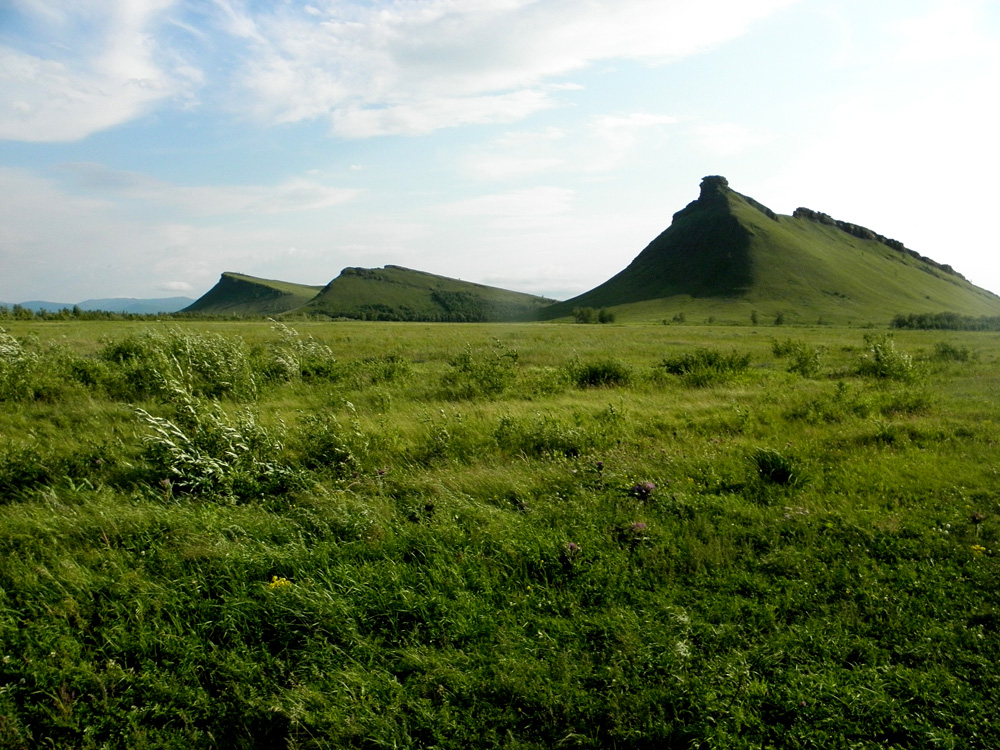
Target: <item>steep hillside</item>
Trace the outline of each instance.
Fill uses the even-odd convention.
[[[529,320],[537,317],[537,311],[550,304],[552,300],[528,294],[491,287],[391,265],[376,269],[346,268],[312,300],[297,312],[334,318],[339,317],[366,320],[404,320],[470,322]]]
[[[1000,297],[975,286],[948,266],[932,261],[873,231],[806,209],[797,209],[792,216],[778,215],[760,203],[729,188],[725,177],[711,176],[703,179],[699,198],[674,215],[672,225],[649,244],[626,269],[589,292],[546,309],[541,316],[548,319],[569,315],[575,307],[614,308],[620,319],[655,319],[681,315],[743,321],[756,312],[760,317],[781,315],[789,322],[886,323],[897,313],[951,311],[971,315],[1000,314]]]
[[[321,291],[322,286],[309,286],[280,281],[262,279],[231,272],[224,272],[215,287],[181,312],[215,315],[259,316],[280,314],[301,307]]]

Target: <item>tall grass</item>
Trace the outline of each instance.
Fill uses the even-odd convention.
[[[484,344],[484,328],[455,326],[248,326],[130,327],[56,347],[38,326],[0,339],[2,362],[23,384],[4,392],[0,434],[0,746],[13,748],[744,747],[989,747],[1000,744],[995,664],[1000,657],[996,467],[1000,409],[991,391],[997,344],[973,334],[954,334],[943,357],[940,332],[897,332],[891,344],[837,329],[800,330],[790,347],[725,329],[678,333],[677,327],[512,326],[499,329],[502,345]],[[818,370],[787,372],[797,351],[823,352]],[[894,359],[918,363],[906,378],[881,375],[867,368],[892,372]],[[49,372],[81,374],[51,388]]]

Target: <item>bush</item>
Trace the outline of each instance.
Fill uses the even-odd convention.
[[[493,437],[498,447],[508,454],[534,457],[545,456],[561,456],[576,457],[593,445],[592,439],[580,425],[569,426],[547,415],[538,414],[531,420],[518,420],[508,415],[501,416],[493,432]]]
[[[345,428],[333,414],[317,414],[303,416],[296,440],[303,465],[310,469],[323,469],[339,477],[346,477],[359,469],[359,463],[351,443],[363,437],[356,427],[352,430]]]
[[[0,329],[0,401],[12,401],[29,400],[34,398],[35,390],[33,386],[33,372],[37,359],[37,355],[26,351],[20,341]]]
[[[39,352],[0,329],[0,401],[41,401],[54,402],[64,398],[73,387],[74,378],[69,368],[70,362],[76,359],[65,350],[57,347],[52,347],[45,351]]]
[[[169,494],[177,493],[218,497],[233,500],[245,500],[286,492],[295,482],[295,473],[279,461],[283,445],[278,437],[259,424],[254,413],[245,408],[233,420],[225,414],[218,403],[198,399],[175,382],[168,382],[173,408],[173,419],[155,416],[140,408],[136,413],[149,432],[145,437],[145,459],[153,475]]]
[[[751,453],[748,458],[758,477],[766,483],[784,486],[797,486],[805,483],[806,477],[793,460],[775,450],[760,448]]]
[[[453,369],[444,375],[442,381],[449,396],[455,398],[496,397],[512,387],[517,379],[518,354],[516,350],[506,348],[498,341],[488,350],[474,350],[470,346],[451,359],[449,363]]]
[[[804,377],[815,377],[819,372],[822,352],[822,348],[809,346],[805,342],[788,339],[782,342],[772,338],[772,353],[779,358],[790,358],[788,371],[798,374]]]
[[[598,387],[624,387],[630,385],[633,379],[633,373],[631,367],[618,360],[609,358],[602,360],[582,363],[577,360],[572,361],[567,367],[570,379],[575,385],[581,388]]]
[[[905,381],[914,380],[916,373],[911,356],[896,349],[890,336],[869,334],[863,338],[868,351],[860,356],[857,366],[857,371],[859,375],[872,378]]]
[[[147,332],[127,335],[119,339],[106,341],[97,356],[112,366],[105,374],[104,389],[114,398],[131,401],[170,394],[172,381],[182,382],[193,396],[215,398],[228,397],[244,400],[254,399],[258,392],[257,367],[244,340],[237,336],[224,336],[217,334],[201,334],[171,328],[165,332]]]
[[[959,362],[969,362],[977,359],[976,355],[966,347],[961,347],[953,345],[947,342],[939,342],[935,344],[934,352],[931,358],[935,361],[944,362],[950,361]]]
[[[660,366],[669,374],[680,376],[687,384],[698,387],[725,382],[745,372],[749,367],[751,355],[734,352],[726,353],[716,350],[700,348],[693,351],[664,359]]]
[[[8,501],[13,497],[29,490],[48,484],[54,479],[55,475],[51,467],[51,456],[42,455],[38,450],[27,446],[6,445],[0,452],[0,504]]]
[[[274,379],[289,380],[301,379],[305,381],[333,381],[339,379],[342,373],[331,348],[311,337],[303,337],[294,329],[272,320],[272,329],[278,332],[280,338],[278,343],[271,348],[270,355],[271,360],[269,364],[275,375]]]
[[[360,388],[387,383],[401,383],[406,381],[412,373],[411,363],[400,355],[396,354],[387,354],[389,355],[366,358],[354,363],[352,368],[356,387]]]

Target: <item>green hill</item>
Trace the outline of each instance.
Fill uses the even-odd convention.
[[[550,299],[454,279],[392,265],[377,269],[347,268],[297,313],[364,320],[394,320],[472,322],[514,321],[536,319],[538,311],[552,303]]]
[[[541,317],[549,319],[567,316],[577,307],[612,308],[620,321],[684,317],[690,320],[746,321],[756,312],[762,321],[781,314],[787,322],[887,323],[897,314],[947,311],[976,316],[1000,314],[1000,297],[975,286],[951,268],[921,256],[897,242],[857,225],[835,220],[824,214],[801,208],[791,216],[778,215],[755,200],[731,190],[725,177],[711,176],[703,179],[700,197],[674,215],[672,225],[649,244],[626,269],[591,291],[546,309]]]
[[[219,281],[211,290],[181,312],[190,313],[246,316],[250,317],[280,314],[301,307],[317,295],[323,287],[305,285],[273,280],[268,280],[231,272],[224,272]]]

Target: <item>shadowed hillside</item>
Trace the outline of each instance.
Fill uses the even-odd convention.
[[[315,296],[323,287],[303,285],[280,281],[262,279],[226,271],[214,287],[182,312],[215,315],[260,316],[280,314],[300,307]]]
[[[551,304],[552,300],[528,294],[491,287],[391,265],[376,269],[346,268],[298,313],[336,318],[347,318],[363,320],[390,320],[468,322],[519,321],[535,319],[540,309]]]
[[[742,321],[759,310],[761,315],[781,314],[791,322],[841,322],[860,321],[887,322],[897,313],[950,311],[971,315],[1000,314],[1000,297],[971,284],[947,265],[940,264],[868,229],[808,209],[798,208],[792,216],[779,215],[760,203],[729,188],[726,178],[712,175],[703,179],[699,198],[674,215],[672,225],[649,244],[626,269],[589,292],[546,309],[541,317],[548,319],[566,316],[576,307],[613,308],[622,319],[654,319],[684,313]]]

